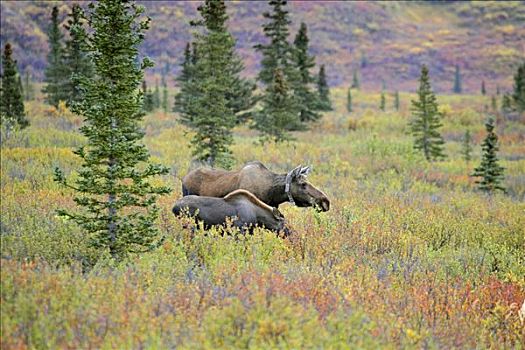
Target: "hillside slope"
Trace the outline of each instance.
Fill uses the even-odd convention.
[[[317,62],[326,64],[331,85],[338,86],[349,84],[354,69],[359,69],[364,89],[379,89],[384,79],[388,89],[414,90],[421,63],[429,65],[436,91],[446,92],[451,90],[455,63],[461,67],[465,92],[479,92],[482,78],[486,81],[488,92],[494,94],[497,84],[508,91],[512,86],[512,75],[517,64],[525,58],[525,2],[444,2],[406,3],[311,1],[296,1],[288,3],[292,21],[292,37],[302,20],[308,24],[312,52],[317,56]],[[52,5],[58,4],[63,20],[73,2],[33,1],[1,1],[1,43],[12,41],[21,69],[29,69],[38,79],[42,78],[48,50],[46,32]],[[185,43],[191,39],[191,29],[188,24],[189,20],[196,17],[199,2],[154,1],[142,2],[153,22],[142,50],[157,62],[156,68],[149,72],[159,74],[168,70],[172,76],[177,72]],[[252,47],[265,39],[260,26],[264,21],[261,14],[270,8],[265,1],[235,1],[227,3],[230,16],[229,28],[238,41],[238,49],[245,61],[247,76],[256,76],[260,59]]]

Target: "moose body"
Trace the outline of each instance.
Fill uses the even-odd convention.
[[[244,230],[253,228],[255,226],[264,227],[275,232],[283,231],[287,236],[289,232],[285,225],[285,219],[278,209],[268,206],[248,191],[240,189],[232,192],[222,198],[203,196],[190,195],[183,197],[176,202],[172,211],[177,217],[186,213],[194,217],[196,221],[202,221],[206,229],[216,225],[225,225],[228,218],[231,218],[233,225]]]
[[[277,207],[284,202],[291,202],[300,207],[316,206],[323,211],[329,211],[330,203],[326,195],[307,181],[306,177],[310,170],[309,167],[298,167],[286,174],[277,174],[272,172],[259,162],[250,162],[238,171],[229,171],[205,168],[198,168],[188,173],[182,180],[182,186],[183,196],[192,195],[215,197],[222,197],[238,189],[244,189],[250,192],[263,202],[273,207]]]

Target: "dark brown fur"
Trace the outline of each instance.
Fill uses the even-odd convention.
[[[202,221],[206,229],[215,225],[225,225],[228,218],[231,218],[233,225],[244,230],[249,230],[255,226],[264,227],[273,231],[278,232],[282,231],[287,235],[289,232],[285,225],[285,221],[284,217],[277,208],[273,208],[262,202],[251,193],[245,190],[240,189],[233,192],[222,198],[190,195],[183,197],[176,202],[172,210],[176,217],[186,213],[195,217],[195,221]]]
[[[239,189],[245,189],[252,193],[263,202],[273,207],[277,207],[281,204],[289,200],[285,190],[286,174],[277,174],[270,171],[261,162],[252,162],[247,164],[241,169],[237,171],[228,171],[216,169],[200,168],[194,170],[190,172],[182,179],[183,189],[183,195],[194,195],[214,197],[223,197],[229,193]],[[304,207],[313,206],[317,205],[321,210],[325,211],[329,210],[329,201],[326,195],[309,183],[304,175],[297,174],[292,179],[290,192],[297,206]]]

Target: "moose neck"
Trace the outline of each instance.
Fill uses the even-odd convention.
[[[273,176],[272,183],[271,187],[268,193],[268,199],[267,204],[274,207],[278,207],[281,204],[288,201],[288,196],[285,192],[286,174],[274,174]]]

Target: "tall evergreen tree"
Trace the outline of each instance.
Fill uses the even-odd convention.
[[[482,95],[486,95],[486,89],[484,80],[482,80],[481,85],[481,93]]]
[[[161,103],[164,113],[168,113],[168,90],[166,82],[164,75],[163,74],[161,82],[162,86],[162,103]]]
[[[320,104],[320,109],[328,111],[333,110],[329,94],[329,88],[326,77],[325,69],[325,65],[321,65],[320,68],[317,81],[317,88],[319,96]]]
[[[213,166],[218,165],[224,167],[231,166],[231,152],[228,147],[233,143],[232,130],[240,118],[244,118],[244,112],[252,108],[256,101],[251,96],[255,86],[251,81],[240,78],[240,74],[244,67],[240,59],[235,52],[235,40],[227,29],[226,22],[228,18],[224,1],[207,0],[197,8],[202,18],[191,23],[201,29],[202,33],[196,33],[194,48],[198,47],[193,57],[191,73],[193,77],[182,85],[186,92],[192,92],[191,96],[184,96],[187,102],[181,112],[183,119],[187,125],[195,131],[192,142],[194,148],[193,155]]]
[[[352,85],[351,86],[352,88],[359,89],[360,87],[360,83],[358,74],[357,70],[354,70],[353,73]]]
[[[492,110],[493,112],[497,112],[497,107],[498,109],[497,103],[496,96],[493,95],[491,98],[491,104]]]
[[[400,101],[399,92],[400,91],[396,90],[394,96],[394,107],[396,111],[399,111],[400,107]]]
[[[469,130],[467,130],[464,135],[463,139],[462,144],[461,154],[463,155],[463,159],[468,163],[472,158],[472,138]]]
[[[147,84],[145,80],[143,80],[142,83],[143,104],[143,108],[144,112],[152,112],[155,108],[154,94],[148,89]]]
[[[379,107],[381,111],[385,111],[386,107],[386,102],[385,91],[383,88],[381,91],[380,99],[380,103]]]
[[[487,133],[487,135],[482,144],[482,157],[480,166],[476,168],[471,176],[476,177],[482,177],[476,183],[479,189],[489,193],[491,193],[497,190],[506,191],[502,185],[504,178],[504,168],[498,164],[498,160],[497,156],[498,146],[497,144],[498,138],[494,131],[494,119],[490,116],[485,125]]]
[[[462,92],[462,82],[460,70],[459,65],[456,64],[455,69],[455,74],[453,90],[454,93],[458,93],[458,94]]]
[[[517,71],[514,77],[514,88],[512,96],[513,103],[515,107],[518,112],[525,112],[525,62],[519,66]]]
[[[502,112],[506,113],[511,111],[512,109],[512,98],[508,93],[504,93],[502,97],[502,101],[501,106]]]
[[[58,7],[54,6],[52,11],[51,22],[48,32],[48,38],[50,50],[47,58],[48,64],[45,71],[45,77],[44,81],[46,84],[43,91],[46,95],[46,102],[56,107],[58,106],[59,101],[67,101],[68,97],[67,91],[65,87],[69,79],[64,62],[64,49],[62,45],[63,36],[59,28]]]
[[[290,23],[288,11],[285,8],[288,1],[282,0],[270,0],[269,4],[272,8],[272,12],[264,12],[263,17],[269,21],[263,25],[263,31],[265,35],[269,40],[269,43],[265,45],[261,44],[256,45],[255,49],[262,54],[261,69],[258,75],[258,79],[266,87],[261,99],[267,102],[262,104],[263,110],[259,112],[257,118],[261,119],[261,113],[267,115],[266,118],[271,120],[270,110],[281,108],[278,106],[270,106],[267,104],[274,100],[273,97],[265,94],[271,94],[275,83],[275,74],[277,70],[282,73],[283,84],[290,90],[294,90],[297,86],[301,85],[301,75],[294,62],[294,49],[287,40],[289,33],[288,27]],[[300,114],[302,107],[298,101],[295,101],[288,106],[297,109],[293,111],[299,121],[301,117]],[[299,99],[295,94],[291,94],[286,98]],[[301,123],[294,122],[290,125],[295,125],[302,129]],[[320,103],[318,109],[322,107]],[[308,114],[302,116],[306,118]]]
[[[266,88],[267,90],[262,101],[264,112],[255,113],[254,123],[253,127],[261,132],[262,135],[261,142],[271,141],[278,142],[289,141],[293,139],[289,132],[296,130],[301,130],[302,126],[295,112],[296,106],[294,105],[296,101],[291,95],[291,89],[286,85],[286,81],[283,71],[277,68],[274,75],[274,83]]]
[[[166,60],[165,64],[164,65],[163,72],[163,76],[166,76],[170,74],[171,70],[171,64],[169,60]],[[166,55],[167,57],[167,54]]]
[[[352,102],[352,98],[351,87],[349,87],[347,91],[347,110],[348,112],[352,112],[353,110]]]
[[[22,96],[22,101],[24,101],[24,98],[25,94],[20,73],[19,74],[18,69],[15,64],[16,69],[17,79],[18,90],[20,91],[20,95]]]
[[[85,92],[84,99],[73,106],[74,111],[85,118],[85,123],[80,130],[87,139],[87,145],[74,152],[84,161],[74,186],[67,184],[60,169],[55,169],[55,180],[75,189],[78,194],[73,200],[83,209],[78,212],[60,210],[59,214],[73,220],[90,235],[92,246],[108,251],[113,259],[120,260],[131,254],[149,250],[157,245],[159,236],[155,223],[159,210],[155,204],[157,197],[168,192],[169,188],[153,186],[149,181],[151,177],[168,173],[168,168],[150,163],[148,150],[141,142],[143,135],[140,123],[144,115],[142,111],[142,93],[137,89],[143,77],[144,69],[153,65],[146,57],[140,65],[136,65],[139,46],[149,25],[149,20],[139,21],[144,9],[132,3],[119,0],[103,0],[89,5],[93,11],[89,20],[94,32],[89,41],[89,49],[93,53],[94,75],[78,80]]]
[[[258,75],[258,79],[267,86],[274,84],[274,73],[276,69],[280,69],[284,73],[284,77],[288,83],[295,83],[299,78],[299,74],[293,62],[293,47],[288,43],[289,29],[288,27],[291,22],[289,19],[289,14],[285,7],[288,1],[282,0],[270,0],[268,5],[272,6],[272,13],[264,12],[263,17],[269,21],[263,25],[263,30],[265,35],[271,42],[266,45],[258,44],[254,48],[262,54],[261,69]]]
[[[438,106],[436,98],[432,90],[429,78],[427,66],[423,65],[419,82],[420,84],[417,93],[419,99],[411,101],[411,110],[413,115],[413,119],[410,123],[411,132],[415,138],[414,148],[418,150],[422,150],[427,160],[431,161],[444,158],[443,147],[444,141],[438,130],[442,125],[441,121],[442,115],[438,110]]]
[[[156,109],[160,108],[161,104],[160,90],[159,87],[158,80],[156,80],[156,83],[155,88],[153,94],[153,103],[154,109]]]
[[[185,47],[184,54],[184,58],[180,68],[182,68],[180,74],[177,79],[180,83],[184,83],[191,79],[191,75],[192,73],[190,69],[190,65],[196,63],[196,54],[195,52],[192,56],[192,44],[189,42],[187,42]],[[196,46],[197,45],[193,45],[194,50]]]
[[[361,68],[366,68],[368,64],[368,60],[365,54],[363,53],[365,52],[361,52],[361,60],[360,64]]]
[[[69,18],[67,22],[64,26],[69,33],[69,39],[66,43],[64,53],[64,70],[65,80],[63,86],[64,91],[67,96],[67,104],[70,105],[73,103],[81,101],[83,97],[82,91],[79,87],[78,79],[83,76],[89,76],[93,74],[93,67],[91,59],[88,55],[86,42],[87,38],[84,26],[85,19],[83,10],[78,4],[74,4],[71,13],[67,15]]]
[[[30,76],[29,72],[26,68],[24,80],[24,98],[26,101],[30,101],[34,99],[34,89]]]
[[[195,65],[197,61],[196,45],[193,43],[193,54],[191,45],[188,41],[184,51],[184,58],[180,68],[182,68],[179,75],[177,76],[176,80],[179,87],[179,91],[175,96],[175,102],[173,111],[180,114],[180,122],[184,125],[191,126],[195,116],[190,113],[194,112],[189,108],[190,101],[196,98],[197,91],[191,90],[196,85],[193,83],[194,79]]]
[[[17,67],[16,62],[12,56],[12,47],[10,43],[6,43],[3,56],[2,57],[2,81],[0,99],[0,120],[3,128],[5,128],[5,135],[8,139],[11,132],[16,126],[22,129],[30,125],[25,114],[23,95],[20,76]]]
[[[318,120],[321,116],[318,112],[321,106],[317,96],[310,86],[315,80],[310,71],[315,65],[315,61],[314,57],[309,55],[308,50],[308,46],[309,40],[307,34],[307,27],[305,23],[302,23],[294,41],[294,63],[299,71],[300,77],[295,87],[295,94],[297,98],[300,109],[299,115],[302,122],[308,122]]]

